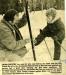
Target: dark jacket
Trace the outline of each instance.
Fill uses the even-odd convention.
[[[35,45],[37,45],[41,43],[45,37],[52,37],[54,40],[54,37],[58,37],[56,38],[61,41],[64,39],[65,35],[65,28],[63,23],[62,23],[60,18],[55,21],[56,22],[51,23],[47,23],[47,25],[40,33],[36,38],[36,42],[37,41]]]
[[[27,50],[26,50],[25,44],[24,44],[24,41],[22,36],[19,30],[20,27],[23,27],[27,23],[27,20],[25,14],[23,15],[23,17],[18,21],[18,23],[16,23],[16,25],[13,25],[10,23],[6,21],[4,19],[0,22],[0,50],[3,50],[3,51],[11,51],[19,55],[20,55],[21,52],[21,56],[22,54],[24,55]],[[24,52],[22,53],[22,52]],[[24,53],[24,54],[23,53]]]

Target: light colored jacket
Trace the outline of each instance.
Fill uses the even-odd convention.
[[[27,52],[25,45],[27,43],[23,40],[23,38],[21,38],[21,35],[20,32],[19,32],[18,27],[16,26],[17,28],[14,27],[13,25],[12,25],[3,19],[0,23],[0,50],[5,51],[5,52],[9,52],[9,53],[11,52],[11,53],[14,53],[20,56],[24,56]],[[18,33],[18,36],[20,34],[20,36],[19,37],[20,39],[18,39],[16,36],[17,36],[17,33]],[[28,21],[25,20],[24,24]],[[22,20],[20,22],[23,22]],[[20,23],[18,23],[18,26]],[[20,28],[21,26],[19,26]],[[24,19],[23,19],[24,20]],[[23,23],[22,24],[23,24]],[[24,26],[24,25],[23,25]]]

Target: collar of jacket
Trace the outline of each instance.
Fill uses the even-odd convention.
[[[47,24],[52,24],[62,19],[59,17],[57,17],[54,19],[49,23]]]
[[[5,19],[3,19],[0,21],[6,24],[4,25],[6,25],[12,30],[14,30],[12,23],[7,22]]]

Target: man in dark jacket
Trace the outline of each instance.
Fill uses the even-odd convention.
[[[61,45],[63,40],[65,36],[65,29],[64,25],[61,20],[60,18],[56,18],[56,14],[57,14],[55,9],[53,8],[49,8],[51,9],[48,9],[46,13],[47,19],[47,26],[42,30],[41,31],[39,35],[35,38],[35,46],[39,45],[45,38],[46,37],[51,37],[54,41],[54,47],[55,45],[54,52],[54,60],[59,60],[60,59],[61,49]],[[59,42],[59,43],[58,44],[58,42]],[[60,44],[60,45],[59,46],[59,44]]]

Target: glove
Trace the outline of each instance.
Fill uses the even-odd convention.
[[[33,41],[34,46],[36,46],[37,41],[36,40],[35,38]]]
[[[30,39],[25,39],[25,42],[28,43],[30,42]]]

